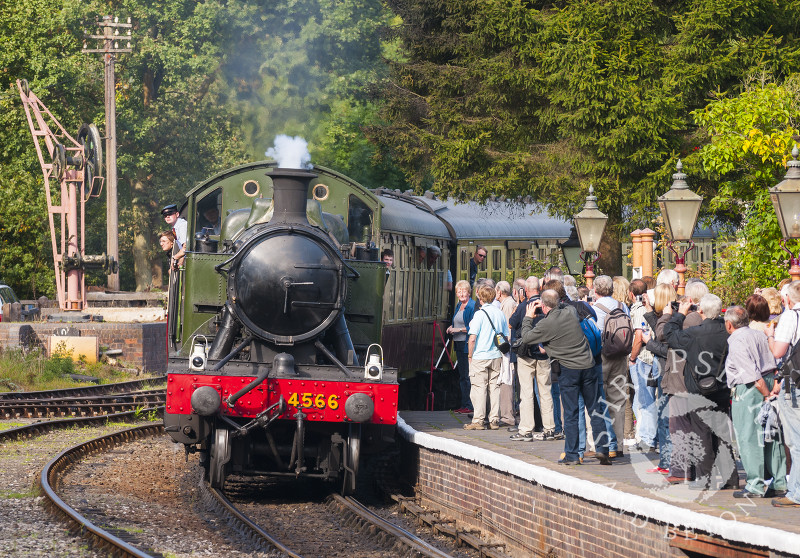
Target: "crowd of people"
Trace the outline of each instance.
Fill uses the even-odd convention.
[[[693,490],[733,490],[734,498],[771,498],[775,507],[800,507],[800,474],[791,475],[792,458],[800,464],[800,420],[798,374],[791,363],[800,356],[800,280],[757,291],[742,304],[722,309],[722,302],[700,278],[689,279],[683,296],[677,296],[678,273],[665,268],[654,278],[628,279],[603,275],[596,278],[591,289],[576,285],[575,279],[554,266],[541,279],[534,276],[509,282],[475,278],[455,284],[456,304],[451,326],[461,390],[461,407],[455,411],[472,416],[465,430],[508,429],[511,440],[522,442],[565,440],[559,464],[578,465],[592,458],[604,466],[632,451],[649,454],[656,466],[648,470],[674,484],[684,483]],[[737,454],[747,481],[740,487]]]

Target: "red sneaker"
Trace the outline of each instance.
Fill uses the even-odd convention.
[[[455,413],[464,414],[472,413],[473,412],[472,409],[470,409],[466,407],[464,407],[454,410]]]
[[[658,467],[657,467],[655,468],[649,469],[648,468],[647,473],[659,473],[664,475],[668,475],[670,470]]]

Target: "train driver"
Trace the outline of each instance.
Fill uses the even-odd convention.
[[[161,214],[175,236],[178,251],[173,257],[175,261],[181,260],[185,254],[185,245],[187,238],[187,234],[188,224],[186,220],[180,217],[178,209],[176,204],[171,204],[166,206],[161,210]]]

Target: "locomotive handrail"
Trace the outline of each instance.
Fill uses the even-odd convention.
[[[361,274],[355,269],[351,266],[343,259],[342,260],[342,261],[344,265],[347,269],[353,273],[353,276],[350,278],[356,279],[356,280],[360,278]]]
[[[218,371],[233,358],[254,340],[254,336],[250,335],[243,341],[232,350],[231,352],[218,362],[212,370],[214,372]]]
[[[232,263],[240,255],[241,251],[237,251],[231,258],[224,262],[214,266],[214,270],[219,273],[227,275],[229,270],[222,268]]]
[[[350,370],[342,363],[338,359],[319,340],[315,340],[315,347],[325,354],[325,356],[331,360],[335,366],[336,366],[348,376],[352,376]]]

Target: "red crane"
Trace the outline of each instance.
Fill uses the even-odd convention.
[[[80,129],[76,139],[70,135],[35,94],[30,89],[26,80],[18,80],[17,84],[37,152],[44,179],[59,307],[63,310],[82,310],[87,306],[86,301],[84,270],[90,268],[101,268],[107,273],[117,273],[118,263],[108,255],[85,255],[85,205],[89,198],[99,196],[103,186],[101,138],[95,124],[84,124]]]

